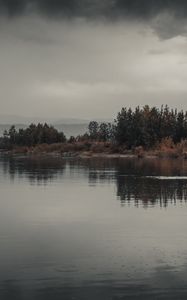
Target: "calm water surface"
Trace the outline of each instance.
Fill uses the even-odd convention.
[[[62,299],[67,300],[74,299],[83,300],[156,299],[187,299],[187,161],[174,160],[140,159],[87,159],[81,160],[77,159],[64,161],[60,158],[44,157],[16,157],[0,156],[0,300],[7,300],[36,300]]]

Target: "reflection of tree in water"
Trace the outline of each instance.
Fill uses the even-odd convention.
[[[35,183],[39,184],[42,183],[46,183],[57,178],[57,176],[62,176],[63,172],[64,172],[65,164],[63,160],[61,158],[49,156],[22,156],[24,157],[18,156],[7,156],[9,155],[1,157],[0,162],[2,166],[4,174],[4,175],[8,174],[11,178],[13,181],[16,175],[20,178],[28,178],[30,182],[34,184]]]
[[[76,177],[80,175],[89,180],[90,185],[95,186],[98,184],[115,183],[117,188],[117,196],[123,205],[134,202],[136,206],[142,204],[146,207],[149,205],[159,205],[165,208],[170,202],[174,204],[180,201],[187,201],[187,180],[183,179],[161,180],[155,177],[154,176],[187,176],[187,161],[181,160],[142,159],[111,159],[95,158],[81,159],[77,158],[64,160],[60,157],[37,155],[31,156],[5,156],[0,158],[0,163],[4,173],[14,179],[16,175],[20,178],[28,178],[31,183],[46,184],[50,181],[55,180],[63,175],[65,170],[68,170],[70,179],[75,175]],[[146,176],[153,176],[152,179]]]
[[[140,205],[140,204],[146,207],[150,205],[160,205],[160,207],[166,207],[170,203],[175,204],[179,201],[187,201],[187,180],[183,179],[166,179],[162,180],[154,176],[176,176],[183,176],[187,175],[187,162],[183,160],[177,160],[147,159],[143,160],[139,159],[132,160],[128,160],[118,165],[116,176],[117,194],[123,206],[126,203],[134,202],[136,206]],[[149,176],[153,176],[151,179]]]
[[[177,201],[187,201],[187,180],[172,180],[174,179],[166,180],[161,180],[154,178],[139,177],[127,176],[128,177],[119,176],[117,179],[117,195],[123,205],[129,202],[130,204],[133,200],[136,206],[142,205],[146,207],[150,205],[160,205],[160,207],[166,207],[169,203],[176,204]]]
[[[78,170],[86,177],[84,178],[88,178],[89,182],[90,185],[95,186],[99,183],[104,183],[109,182],[112,180],[110,179],[115,179],[116,166],[115,165],[115,160],[98,158],[88,158],[80,159],[76,158],[78,159],[70,160],[68,163],[70,168],[70,172],[75,172],[73,171]]]
[[[120,200],[122,204],[134,202],[136,206],[142,204],[146,207],[149,205],[160,205],[161,207],[165,207],[170,203],[176,204],[179,201],[187,201],[187,180],[177,179],[171,179],[161,180],[155,177],[154,176],[187,176],[187,161],[181,160],[141,159],[95,159],[90,159],[78,162],[79,166],[88,169],[88,174],[90,185],[96,185],[99,183],[116,182],[117,190],[117,196]],[[152,178],[145,177],[147,176],[153,176]]]

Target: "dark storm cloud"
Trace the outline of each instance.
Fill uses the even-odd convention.
[[[184,17],[187,13],[187,1],[183,0],[101,0],[35,0],[0,0],[0,7],[1,13],[13,16],[31,11],[35,11],[41,14],[57,17],[56,16],[79,17],[80,16],[91,16],[95,17],[100,16],[117,18],[120,17],[129,17],[143,19],[147,19],[152,18],[161,13],[167,11],[171,12],[178,16]]]
[[[119,14],[124,15],[140,18],[144,19],[153,18],[157,15],[164,12],[169,12],[174,14],[177,16],[182,16],[186,15],[187,11],[187,1],[183,0],[131,0],[116,0],[115,3],[115,9]]]
[[[76,17],[92,15],[95,16],[102,14],[105,15],[110,8],[113,3],[113,0],[106,0],[102,1],[94,0],[0,0],[0,10],[2,14],[6,14],[9,16],[22,15],[20,14],[31,12],[36,12],[40,14],[55,17],[59,16],[68,17]]]

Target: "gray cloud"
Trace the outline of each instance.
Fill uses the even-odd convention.
[[[187,42],[185,38],[180,36],[167,40],[160,40],[145,23],[139,22],[119,21],[114,23],[98,21],[88,22],[84,19],[68,20],[50,20],[37,16],[26,16],[8,20],[4,17],[0,22],[0,38],[1,42],[0,53],[0,95],[1,113],[14,114],[30,116],[52,117],[109,118],[115,117],[122,106],[131,106],[148,104],[160,106],[163,102],[173,106],[187,108],[186,101],[187,94],[186,81],[187,72],[186,55]]]
[[[178,35],[182,35],[186,36],[187,30],[187,24],[186,20],[187,12],[187,2],[183,0],[114,0],[36,0],[0,0],[0,15],[3,16],[14,17],[35,14],[42,16],[61,20],[68,19],[70,20],[78,18],[85,18],[89,20],[105,19],[109,22],[128,21],[139,21],[147,24],[157,33],[159,37],[164,39],[171,38]]]
[[[115,117],[116,113],[124,106],[132,106],[148,104],[159,106],[166,103],[173,107],[187,108],[186,100],[187,94],[186,82],[187,70],[187,23],[185,17],[187,3],[183,1],[148,1],[106,0],[102,1],[94,0],[69,0],[57,1],[41,0],[25,1],[21,0],[7,1],[0,0],[0,9],[1,13],[0,24],[0,98],[1,112],[5,114],[22,114],[28,116],[54,117],[107,118]]]
[[[6,14],[10,16],[21,15],[25,13],[32,12],[36,12],[45,15],[55,17],[71,17],[90,16],[107,15],[116,5],[115,0],[105,0],[101,1],[95,0],[0,0],[0,9],[2,14]]]
[[[32,9],[34,9],[40,13],[57,16],[57,15],[78,16],[84,16],[91,15],[95,16],[102,15],[109,17],[113,16],[113,17],[121,15],[125,16],[129,16],[137,18],[148,18],[153,17],[158,14],[164,11],[173,11],[176,15],[185,16],[187,12],[187,2],[184,0],[140,0],[102,0],[104,1],[96,0],[0,0],[0,4],[1,12],[6,13],[10,15],[22,14]]]

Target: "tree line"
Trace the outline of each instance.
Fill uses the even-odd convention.
[[[132,149],[136,147],[141,146],[148,149],[152,147],[157,143],[161,142],[165,138],[171,138],[174,143],[178,143],[182,140],[187,139],[187,112],[170,109],[167,105],[160,108],[154,107],[150,107],[147,105],[142,108],[137,107],[133,110],[130,108],[122,108],[113,123],[99,123],[95,121],[91,121],[88,126],[88,130],[84,135],[76,137],[70,137],[68,140],[63,132],[60,132],[52,126],[47,124],[32,124],[25,129],[16,130],[15,126],[11,126],[10,131],[5,131],[3,136],[1,139],[1,147],[7,148],[15,145],[22,146],[34,146],[40,144],[66,143],[64,142],[75,143],[80,141],[101,142],[109,142],[112,144],[123,145],[128,149]]]
[[[66,141],[66,138],[63,132],[60,132],[52,126],[47,124],[48,123],[43,124],[39,123],[38,125],[32,124],[25,129],[21,129],[17,130],[16,129],[14,125],[9,129],[9,131],[5,130],[3,136],[1,143],[2,144],[3,144],[5,148],[8,148],[15,145],[20,146],[34,146],[40,144],[46,143],[49,144],[58,143],[62,143]]]
[[[170,109],[167,105],[160,108],[150,107],[147,105],[142,108],[138,106],[133,110],[130,108],[122,108],[118,114],[113,124],[102,124],[100,125],[96,122],[91,122],[89,125],[89,136],[94,139],[107,141],[111,141],[120,145],[125,145],[129,149],[140,146],[147,148],[151,148],[157,143],[161,142],[165,138],[171,138],[174,143],[178,143],[182,140],[187,139],[187,112]]]
[[[151,147],[165,138],[171,138],[175,144],[186,138],[187,140],[187,112],[171,109],[166,105],[164,108],[163,106],[159,109],[155,107],[150,107],[147,105],[142,108],[136,107],[134,111],[130,108],[128,109],[124,108],[119,112],[115,121],[115,140],[120,144],[125,144],[129,148],[140,146],[147,148]]]

